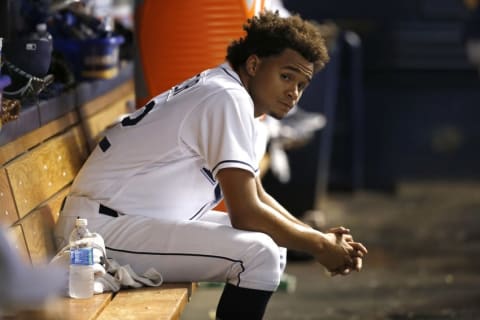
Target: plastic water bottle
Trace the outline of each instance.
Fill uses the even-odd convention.
[[[70,236],[70,241],[71,245],[70,252],[69,287],[69,295],[70,297],[79,299],[92,297],[94,292],[94,267],[93,248],[86,244],[82,244],[80,240],[90,237],[91,235],[87,228],[87,219],[77,218],[74,228]]]

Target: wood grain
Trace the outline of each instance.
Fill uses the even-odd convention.
[[[149,320],[153,319],[164,320],[170,320],[179,319],[180,315],[188,301],[188,291],[192,284],[165,284],[158,288],[143,288],[120,291],[115,298],[106,308],[97,319],[102,320],[112,320],[121,319],[128,320],[132,319],[139,320]]]
[[[134,95],[131,94],[118,101],[109,105],[100,111],[88,118],[82,119],[82,123],[83,127],[86,137],[88,145],[91,151],[96,145],[103,135],[104,130],[113,124],[117,123],[119,121],[119,117],[129,112],[128,103],[134,99]]]
[[[11,160],[47,139],[63,131],[69,127],[79,122],[79,118],[76,110],[69,113],[37,129],[22,136],[15,140],[0,147],[0,164],[4,164]]]
[[[57,221],[62,201],[68,192],[68,188],[65,188],[40,207],[32,212],[19,222],[21,224],[25,238],[30,259],[33,265],[42,265],[48,263],[56,253],[56,249],[53,236],[54,230],[54,226]]]
[[[117,102],[124,99],[128,95],[132,94],[134,90],[134,85],[133,80],[130,80],[111,91],[107,94],[101,96],[79,107],[79,111],[81,118],[85,119],[90,117],[96,113],[101,111],[105,109],[109,105]]]
[[[15,206],[11,188],[4,168],[0,168],[0,226],[4,226],[6,227],[11,226],[14,222],[18,220],[19,217]]]
[[[71,182],[79,170],[87,156],[84,145],[85,144],[79,126],[78,126],[58,137],[52,139],[48,141],[9,164],[6,168],[7,174],[10,181],[16,206],[18,210],[19,217],[21,218],[44,201],[50,197],[56,192]]]
[[[21,225],[16,225],[11,227],[8,230],[8,235],[10,239],[11,243],[11,245],[15,251],[19,254],[20,258],[26,263],[31,263],[23,231]]]
[[[15,315],[14,320],[29,320],[33,319],[38,320],[92,320],[96,319],[105,307],[109,304],[112,299],[112,293],[105,293],[103,294],[95,295],[91,298],[87,299],[74,299],[67,297],[58,297],[49,301],[43,309],[37,310],[25,310]]]

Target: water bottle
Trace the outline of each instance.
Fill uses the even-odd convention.
[[[81,240],[92,236],[92,235],[87,228],[87,219],[77,218],[76,220],[75,227],[70,235],[70,242],[71,246],[70,251],[69,287],[69,296],[73,298],[83,299],[92,297],[94,292],[94,264],[93,249],[86,240],[83,244]]]
[[[51,62],[51,58],[53,50],[53,42],[52,35],[47,30],[47,25],[44,23],[38,23],[36,27],[35,31],[29,35],[25,41],[24,53],[25,53],[34,61],[28,61],[25,66],[24,70],[33,75],[41,78],[47,75]],[[22,68],[22,65],[18,66]]]

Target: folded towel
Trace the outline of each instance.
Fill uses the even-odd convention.
[[[163,279],[160,273],[152,267],[146,271],[140,276],[128,265],[120,266],[117,261],[111,259],[107,259],[107,264],[108,268],[106,274],[96,277],[95,278],[95,293],[98,293],[110,291],[116,292],[123,288],[137,288],[146,286],[157,287],[163,284]]]

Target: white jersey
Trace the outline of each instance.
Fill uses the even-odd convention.
[[[105,137],[94,150],[80,171],[72,186],[71,195],[87,197],[121,213],[174,220],[187,220],[196,219],[216,205],[221,198],[221,192],[216,176],[220,169],[234,167],[249,171],[255,176],[258,172],[259,156],[255,150],[256,129],[253,102],[237,74],[226,62],[216,68],[205,71],[153,99],[143,107],[106,132]]]

